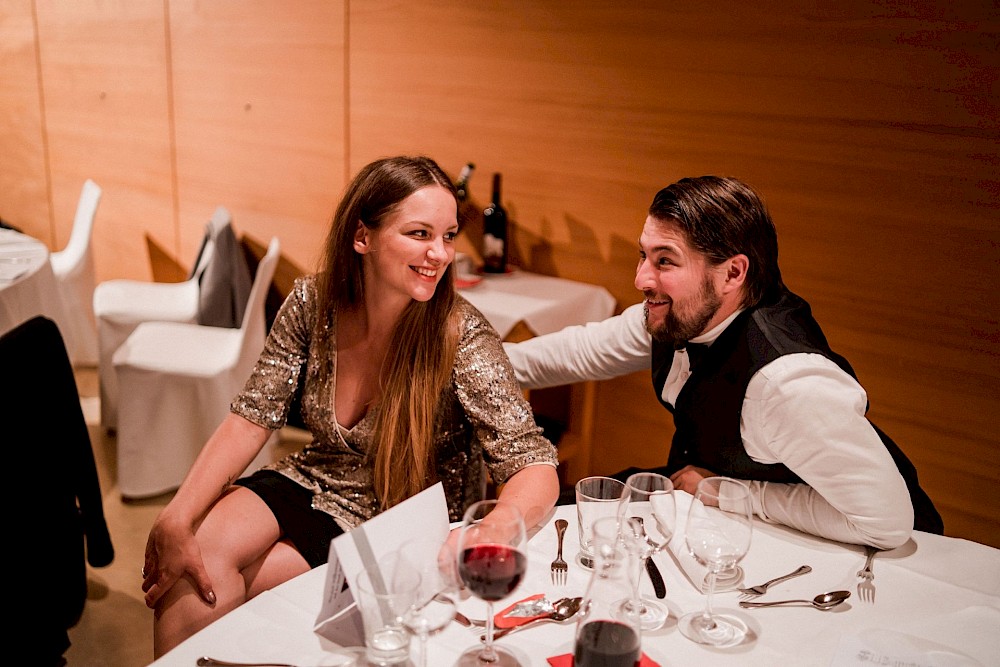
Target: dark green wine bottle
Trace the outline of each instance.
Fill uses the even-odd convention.
[[[486,207],[483,213],[484,221],[484,229],[482,254],[484,263],[483,270],[488,273],[503,273],[507,272],[508,252],[508,224],[507,213],[501,203],[501,177],[500,173],[494,173],[493,179],[491,203]]]

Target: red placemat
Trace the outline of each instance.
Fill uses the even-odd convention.
[[[553,667],[573,667],[574,661],[573,654],[565,654],[563,655],[547,658],[548,663]],[[644,653],[643,653],[640,659],[639,667],[660,667],[659,663],[655,662]]]

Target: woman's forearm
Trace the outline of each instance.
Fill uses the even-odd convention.
[[[523,468],[510,477],[504,484],[498,497],[499,499],[517,506],[524,517],[526,528],[530,529],[544,520],[550,513],[558,499],[559,491],[559,483],[555,468],[547,464],[537,464]]]

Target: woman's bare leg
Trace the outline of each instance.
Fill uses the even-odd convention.
[[[196,532],[203,560],[216,596],[216,605],[209,605],[200,596],[190,580],[185,577],[178,581],[157,604],[154,615],[154,657],[158,658],[199,630],[260,592],[309,569],[305,560],[287,543],[279,542],[280,530],[274,515],[259,496],[244,487],[235,487],[220,498],[210,510]]]

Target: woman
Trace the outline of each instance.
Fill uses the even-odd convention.
[[[432,160],[418,156],[381,159],[363,168],[348,187],[334,217],[319,273],[299,280],[281,308],[252,377],[231,405],[231,413],[209,440],[174,497],[155,520],[146,545],[143,588],[148,606],[154,609],[154,654],[159,657],[202,627],[265,590],[326,562],[330,539],[440,480],[444,486],[452,521],[460,519],[464,508],[483,496],[483,461],[495,483],[503,485],[500,497],[519,506],[529,526],[538,523],[553,507],[558,494],[555,448],[540,434],[495,332],[482,315],[454,291],[451,267],[458,229],[456,196],[450,180]],[[283,425],[297,385],[302,384],[302,415],[314,438],[307,447],[246,478],[236,480],[274,431]]]

